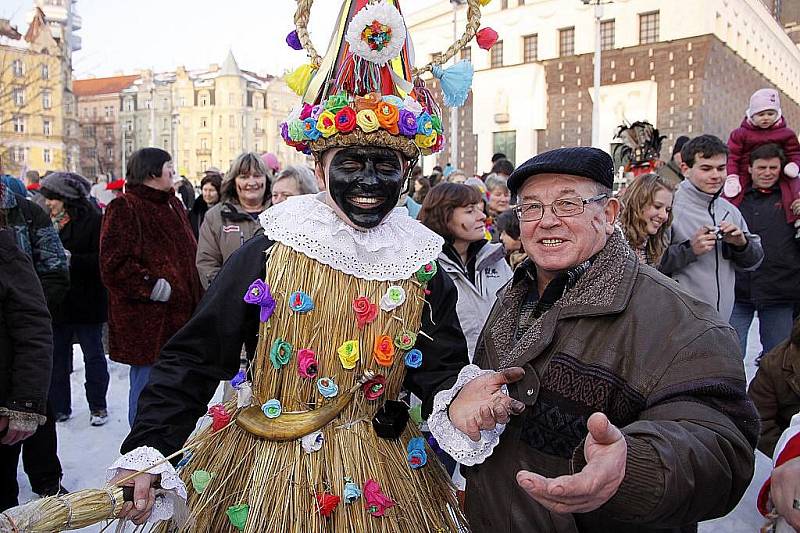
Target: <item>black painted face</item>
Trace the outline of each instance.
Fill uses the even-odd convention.
[[[403,166],[398,152],[386,147],[346,147],[334,154],[328,169],[328,189],[335,203],[355,226],[366,228],[372,228],[378,225],[396,205],[401,194],[404,179]]]

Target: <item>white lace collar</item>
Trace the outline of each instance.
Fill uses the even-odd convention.
[[[367,280],[392,281],[407,279],[422,266],[436,259],[444,242],[442,238],[409,216],[405,207],[394,208],[377,227],[367,230],[358,230],[346,224],[324,200],[325,192],[314,195],[305,195],[293,197],[264,211],[259,218],[266,236],[339,271]]]

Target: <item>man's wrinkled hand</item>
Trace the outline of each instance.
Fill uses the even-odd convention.
[[[514,399],[502,391],[502,386],[519,381],[526,374],[521,367],[510,367],[499,372],[487,373],[473,379],[462,388],[449,406],[449,418],[455,427],[476,442],[480,440],[480,431],[494,429],[497,424],[507,424],[511,416],[521,413],[525,407],[524,403]]]
[[[625,475],[627,455],[627,444],[620,430],[610,422],[603,413],[594,413],[587,422],[589,432],[584,443],[584,454],[587,464],[579,473],[554,478],[546,478],[537,474],[523,470],[517,473],[517,482],[531,497],[550,511],[561,514],[590,512],[604,505],[617,491]]]

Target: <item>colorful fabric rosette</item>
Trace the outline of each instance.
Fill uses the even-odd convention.
[[[308,379],[313,379],[317,375],[319,366],[317,361],[315,352],[309,349],[300,349],[298,352],[298,371],[301,377]]]
[[[352,308],[356,316],[358,328],[363,329],[368,324],[374,321],[378,315],[378,306],[374,304],[365,296],[360,296],[355,298],[352,304]]]
[[[271,419],[276,418],[280,416],[282,412],[282,408],[281,404],[279,400],[274,398],[269,400],[262,405],[262,410],[265,416]]]
[[[293,348],[291,344],[280,338],[276,338],[273,343],[270,349],[270,360],[274,368],[278,370],[289,362]]]
[[[369,401],[375,400],[381,397],[385,391],[385,384],[386,378],[382,375],[377,375],[362,385],[362,390],[366,399]]]
[[[405,365],[410,368],[421,368],[423,356],[420,350],[416,349],[410,349],[406,354],[404,360]]]
[[[324,103],[313,106],[307,103],[293,111],[281,126],[281,135],[285,142],[299,151],[310,153],[310,144],[322,138],[328,138],[337,134],[348,134],[358,127],[364,134],[383,130],[392,135],[405,137],[413,140],[425,155],[440,151],[443,146],[444,138],[440,117],[422,109],[422,105],[411,97],[401,99],[394,95],[381,96],[377,93],[369,93],[364,96],[357,96],[351,101],[346,93],[342,92],[329,96]]]
[[[370,479],[365,483],[363,491],[363,497],[365,501],[365,509],[373,516],[383,516],[385,511],[397,504],[393,500],[382,493],[380,485],[374,480]]]
[[[337,396],[339,391],[338,385],[337,385],[332,378],[324,377],[317,380],[317,388],[320,394],[325,398],[331,398]]]
[[[380,308],[384,311],[388,312],[392,311],[403,304],[406,300],[406,292],[401,286],[393,285],[388,288],[386,293],[382,297],[380,301]]]
[[[244,297],[244,301],[249,304],[260,305],[260,314],[259,318],[261,322],[267,322],[274,311],[276,306],[276,302],[272,296],[269,285],[260,279],[256,279],[249,287]]]
[[[349,477],[345,477],[344,480],[345,482],[343,494],[345,503],[348,504],[352,504],[361,497],[362,493],[359,485],[355,483],[353,479]]]
[[[373,351],[373,355],[375,360],[380,366],[389,367],[392,365],[395,353],[395,349],[392,338],[386,335],[376,337]]]
[[[407,453],[408,451],[407,459],[409,466],[413,469],[419,469],[427,463],[427,454],[425,450],[425,440],[421,437],[415,437],[410,440],[407,446]]]
[[[209,408],[208,413],[212,418],[212,431],[215,432],[227,426],[231,419],[231,415],[226,410],[224,405],[220,403]]]
[[[431,280],[436,274],[438,269],[436,261],[433,261],[424,265],[417,271],[415,275],[418,281],[422,283],[425,283]]]
[[[249,514],[249,504],[239,504],[237,505],[231,506],[226,510],[226,514],[231,524],[240,531],[243,531]]]
[[[324,517],[329,517],[341,501],[340,497],[326,492],[322,493],[317,492],[315,495],[317,503],[317,511]]]
[[[395,337],[394,342],[396,347],[404,351],[412,349],[416,341],[416,334],[410,331],[400,331]]]
[[[302,291],[295,291],[289,296],[288,303],[291,310],[297,313],[302,314],[307,313],[314,309],[314,305],[313,300],[310,295]]]
[[[342,365],[346,370],[354,369],[360,358],[359,342],[356,340],[347,340],[337,350]]]
[[[301,446],[306,453],[309,454],[316,452],[320,450],[324,442],[324,436],[321,430],[317,430],[310,434],[306,435],[301,438]]]
[[[194,471],[190,477],[192,485],[195,490],[199,495],[203,493],[213,477],[213,474],[201,469],[199,469]]]

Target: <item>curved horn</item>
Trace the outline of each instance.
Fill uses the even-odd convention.
[[[336,418],[353,399],[356,391],[375,374],[367,370],[353,387],[319,408],[300,413],[284,413],[273,419],[267,418],[259,406],[251,406],[240,411],[236,419],[236,424],[243,429],[256,436],[272,441],[283,441],[296,440],[321,428]]]

